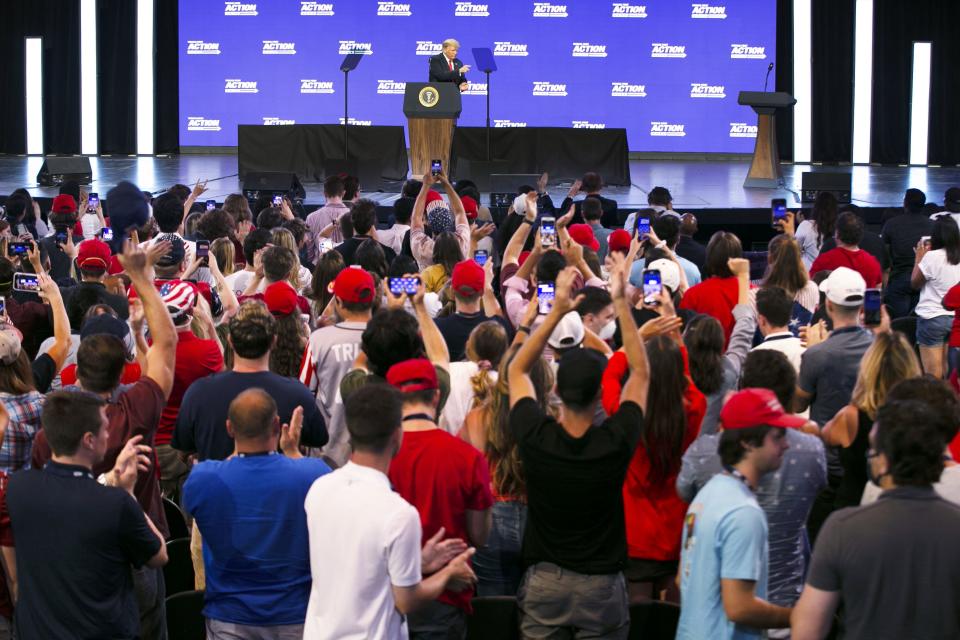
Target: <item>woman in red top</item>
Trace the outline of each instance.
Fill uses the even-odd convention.
[[[720,322],[724,330],[725,344],[729,341],[735,323],[732,311],[738,300],[738,282],[728,265],[729,258],[742,258],[742,250],[740,239],[732,233],[721,230],[712,236],[707,246],[704,273],[707,279],[686,291],[679,308],[687,309],[714,317]]]
[[[623,495],[628,552],[628,565],[626,573],[632,603],[651,596],[658,597],[663,590],[668,591],[668,599],[677,600],[677,595],[673,587],[679,560],[682,525],[688,505],[677,496],[676,481],[684,451],[698,436],[701,421],[706,411],[706,399],[690,380],[685,349],[676,330],[669,335],[656,337],[646,343],[651,380],[656,380],[657,393],[650,395],[639,446],[635,451],[624,482]],[[617,352],[611,359],[603,377],[602,400],[608,415],[617,410],[620,388],[627,372],[626,359],[623,352]]]

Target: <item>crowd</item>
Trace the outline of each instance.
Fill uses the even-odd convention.
[[[522,188],[504,216],[493,216],[472,182],[435,175],[408,181],[389,213],[361,195],[359,181],[346,175],[326,178],[324,205],[309,214],[289,197],[203,201],[204,182],[151,195],[124,181],[100,199],[67,182],[46,212],[24,189],[7,196],[0,226],[0,559],[0,638],[178,638],[165,620],[166,498],[181,506],[192,529],[196,587],[204,591],[206,635],[210,639],[464,638],[474,596],[516,596],[523,638],[627,638],[631,606],[651,599],[679,603],[678,640],[762,638],[940,639],[960,637],[960,546],[960,399],[960,187],[947,190],[942,208],[911,188],[877,233],[868,231],[861,211],[821,192],[813,207],[778,221],[762,278],[754,279],[737,235],[721,230],[701,245],[695,215],[676,212],[667,188],[651,188],[648,208],[628,213],[602,194],[602,178],[589,172],[557,207],[541,182]]]

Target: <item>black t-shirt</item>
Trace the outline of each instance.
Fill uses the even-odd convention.
[[[890,219],[884,224],[881,234],[883,241],[890,253],[890,265],[892,269],[892,276],[912,272],[915,258],[915,249],[923,235],[931,235],[933,223],[926,214],[903,213]]]
[[[445,317],[436,317],[435,322],[448,347],[451,362],[457,362],[465,359],[465,347],[470,334],[475,327],[487,321],[495,321],[502,325],[507,332],[508,340],[512,340],[513,331],[508,322],[499,316],[488,317],[481,312],[470,314],[455,313]]]
[[[860,640],[914,638],[935,639],[960,638],[960,580],[956,577],[960,563],[960,507],[941,498],[931,487],[907,487],[885,490],[876,503],[864,507],[843,509],[832,514],[818,535],[806,583],[817,589],[840,593],[844,606],[845,639]]]
[[[10,517],[17,559],[19,594],[15,619],[16,633],[19,638],[97,638],[130,639],[139,637],[140,627],[131,569],[143,565],[158,552],[162,543],[150,528],[139,504],[122,489],[100,485],[87,468],[50,462],[43,470],[24,470],[10,476],[4,508]]]
[[[360,245],[369,238],[365,236],[355,236],[346,240],[341,244],[334,247],[335,250],[341,254],[346,265],[350,266],[356,263],[355,254]],[[388,266],[392,263],[396,256],[395,250],[381,243],[378,243],[384,252],[386,260]]]
[[[289,423],[293,410],[300,405],[304,410],[301,442],[304,446],[321,447],[328,442],[328,434],[324,419],[317,407],[315,396],[298,380],[267,371],[244,373],[227,371],[199,379],[190,385],[181,404],[171,443],[173,448],[186,452],[196,452],[200,462],[207,459],[222,460],[233,454],[234,441],[225,430],[229,405],[238,394],[252,388],[260,388],[270,395],[276,402],[281,423]]]
[[[619,219],[617,201],[602,196],[598,194],[590,194],[585,198],[594,198],[600,200],[602,212],[601,217],[601,225],[606,228],[611,229],[621,228],[623,224]],[[571,224],[585,223],[581,212],[582,200],[574,202],[572,198],[566,197],[561,204],[557,214],[559,216],[565,215],[571,204],[575,205],[575,212]]]
[[[686,259],[695,264],[702,273],[706,260],[706,248],[690,236],[686,236],[681,234],[676,249],[677,255]]]
[[[50,260],[50,268],[49,275],[55,281],[71,277],[71,272],[72,260],[63,250],[61,246],[57,241],[56,236],[49,236],[39,240],[39,244],[45,249]],[[73,240],[76,245],[83,241],[83,236],[74,236]]]
[[[540,562],[547,562],[587,575],[610,574],[622,570],[626,564],[627,554],[622,487],[629,464],[640,437],[644,414],[634,402],[623,402],[616,413],[600,425],[592,427],[580,438],[571,437],[556,420],[544,413],[531,397],[517,403],[510,412],[510,428],[517,440],[526,478],[529,513],[523,541],[523,560],[527,566]]]
[[[97,304],[104,304],[108,305],[115,310],[120,318],[126,320],[129,316],[129,302],[127,297],[119,295],[109,292],[103,284],[98,282],[81,282],[74,287],[62,288],[61,291],[65,306],[69,308],[70,300],[73,296],[83,292],[90,292]]]

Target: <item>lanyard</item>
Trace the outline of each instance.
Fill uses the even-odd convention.
[[[741,481],[745,485],[752,491],[752,488],[750,487],[748,479],[738,470],[730,466],[724,465],[724,469],[727,474]]]

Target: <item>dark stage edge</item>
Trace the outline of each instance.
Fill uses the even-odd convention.
[[[630,161],[632,184],[628,187],[609,187],[604,194],[617,200],[624,209],[646,207],[646,193],[654,186],[663,186],[671,190],[676,210],[701,212],[769,209],[771,198],[786,198],[790,207],[799,207],[800,173],[811,170],[851,172],[853,203],[866,208],[900,207],[904,191],[910,187],[922,189],[931,201],[940,203],[947,188],[960,185],[960,167],[888,167],[866,166],[826,167],[807,165],[783,165],[785,189],[744,189],[743,182],[749,167],[749,161],[731,160],[645,160]],[[94,182],[90,189],[103,195],[119,181],[128,180],[151,192],[161,191],[178,182],[190,185],[198,178],[208,180],[208,193],[204,196],[221,201],[227,194],[240,192],[236,155],[198,155],[161,157],[91,157]],[[36,176],[43,161],[39,156],[0,156],[0,194],[6,195],[16,188],[25,187],[36,197],[52,197],[57,194],[57,188],[36,186]],[[363,192],[364,196],[386,205],[396,200],[399,183],[395,183],[392,192]],[[322,185],[306,183],[307,205],[322,203]],[[566,184],[550,184],[548,191],[558,205],[570,187]]]

